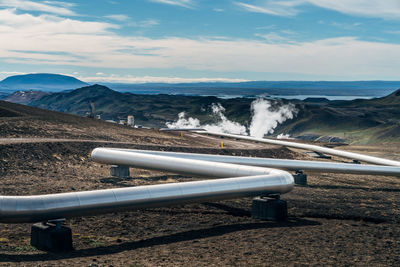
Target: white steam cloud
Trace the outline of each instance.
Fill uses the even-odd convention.
[[[175,122],[167,122],[166,125],[168,128],[173,129],[181,129],[196,128],[200,128],[200,121],[196,118],[188,117],[190,118],[186,119],[186,113],[184,112],[180,112],[178,115],[178,120]]]
[[[211,107],[213,115],[217,121],[212,124],[201,125],[199,119],[190,117],[186,118],[185,112],[178,113],[178,121],[170,123],[168,121],[166,124],[167,127],[172,129],[181,128],[202,128],[208,131],[224,133],[229,133],[236,134],[247,135],[246,127],[240,124],[241,123],[234,122],[226,118],[226,117],[223,113],[226,109],[219,103],[217,104],[213,103]]]
[[[297,111],[292,103],[274,108],[269,100],[259,98],[251,103],[252,120],[249,129],[250,135],[256,137],[261,138],[266,134],[273,133],[277,125],[288,119],[292,119],[297,113]],[[216,122],[211,124],[206,124],[202,125],[199,119],[190,117],[188,119],[185,112],[178,113],[178,120],[174,122],[167,122],[166,126],[171,129],[183,128],[202,128],[208,131],[233,134],[248,135],[246,127],[237,122],[234,122],[230,120],[224,115],[225,109],[220,103],[213,103],[211,107],[213,116]]]
[[[250,130],[250,135],[254,137],[261,138],[266,134],[272,134],[277,126],[288,119],[292,119],[297,112],[295,108],[294,104],[290,103],[286,105],[283,105],[277,108],[273,108],[270,101],[260,98],[251,103],[251,110],[253,115],[249,130]]]

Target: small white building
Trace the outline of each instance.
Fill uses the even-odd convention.
[[[128,115],[127,120],[127,125],[133,127],[134,125],[134,116],[132,115]]]

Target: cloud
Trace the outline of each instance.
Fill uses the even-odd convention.
[[[171,77],[149,76],[136,77],[129,75],[114,75],[116,74],[102,77],[80,77],[78,78],[86,82],[101,82],[124,83],[181,83],[204,82],[244,82],[249,80],[241,79],[217,78],[193,78]],[[97,72],[96,75],[100,75]],[[103,72],[101,75],[105,75]]]
[[[389,31],[385,31],[385,33],[394,34],[400,34],[400,30],[393,31],[391,30],[387,30]]]
[[[267,34],[261,34],[257,33],[254,35],[264,39],[269,43],[293,43],[293,42],[290,38],[286,37],[283,36],[275,32],[271,32]]]
[[[75,5],[70,3],[65,2],[53,1],[47,1],[38,3],[38,2],[23,0],[0,0],[0,7],[14,8],[26,11],[39,11],[54,14],[68,16],[73,16],[78,15],[70,9]]]
[[[159,25],[159,24],[158,20],[152,19],[146,19],[148,20],[143,20],[137,23],[137,26],[145,28],[152,27],[158,25]]]
[[[15,37],[35,34],[39,35],[31,38],[43,38],[47,34],[51,35],[78,34],[89,34],[97,32],[99,34],[108,32],[108,30],[120,28],[115,24],[99,22],[83,21],[60,17],[53,15],[43,15],[35,16],[27,13],[23,14],[17,14],[15,10],[6,9],[4,10],[0,10],[0,34],[10,34],[14,32],[10,37]]]
[[[108,15],[104,17],[106,18],[119,21],[126,21],[130,19],[129,16],[121,14],[116,14],[112,15]]]
[[[246,11],[286,17],[294,16],[301,12],[301,7],[308,5],[313,5],[322,8],[336,11],[345,14],[356,16],[381,18],[386,19],[400,19],[400,2],[397,0],[384,0],[386,1],[378,0],[283,0],[266,0],[262,1],[257,1],[258,4],[252,4],[240,2],[235,3]]]
[[[107,23],[77,20],[49,15],[20,14],[13,10],[0,10],[0,35],[5,42],[0,42],[0,57],[2,62],[46,66],[75,66],[97,68],[113,68],[130,70],[139,69],[179,69],[199,71],[232,72],[286,73],[316,77],[340,77],[340,79],[393,79],[398,76],[398,69],[400,69],[400,44],[395,44],[360,40],[355,37],[343,37],[309,41],[295,42],[291,40],[278,39],[281,34],[263,36],[275,42],[267,42],[263,40],[218,38],[199,38],[195,39],[171,37],[161,38],[148,38],[137,36],[122,36],[114,32],[118,25]]]
[[[251,12],[267,14],[269,15],[282,16],[288,17],[297,15],[299,11],[289,6],[289,7],[285,5],[278,1],[269,1],[267,4],[263,5],[254,5],[246,3],[240,2],[236,2],[236,5],[242,8],[247,11]]]
[[[216,12],[224,12],[225,10],[221,8],[213,8],[213,11]]]
[[[121,14],[113,14],[115,15],[111,15],[103,16],[106,18],[117,21],[122,22],[128,22],[127,25],[129,26],[145,28],[153,27],[154,26],[159,25],[159,24],[158,20],[154,19],[147,19],[139,21],[130,21],[131,18],[129,16]]]
[[[192,0],[150,0],[148,1],[155,2],[165,4],[178,6],[188,8],[192,8],[194,3],[193,2]]]
[[[21,75],[26,74],[26,72],[10,71],[0,71],[0,75],[4,75],[8,76],[15,75]]]
[[[334,21],[329,24],[335,27],[337,27],[341,29],[348,30],[353,30],[360,26],[361,25],[363,24],[358,22],[352,23],[342,23]]]
[[[397,0],[339,0],[307,0],[306,2],[320,7],[337,11],[346,14],[359,16],[372,17],[382,18],[389,19],[400,19],[400,2]]]

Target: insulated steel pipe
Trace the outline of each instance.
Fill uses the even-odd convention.
[[[258,138],[247,136],[231,134],[211,132],[207,131],[196,131],[196,133],[203,134],[207,134],[227,137],[266,143],[302,149],[319,152],[331,155],[362,161],[379,165],[394,166],[400,167],[400,162],[392,160],[375,157],[356,153],[352,152],[342,151],[330,148],[321,147],[321,146],[292,142],[277,140],[262,138]]]
[[[169,206],[169,205],[244,197],[257,196],[271,194],[282,194],[291,190],[293,186],[293,179],[287,175],[271,174],[234,178],[230,178],[178,183],[101,190],[31,196],[0,196],[0,222],[5,223],[17,223],[36,222],[62,218],[93,215],[132,209]]]
[[[343,163],[322,162],[318,161],[293,160],[283,159],[261,158],[234,156],[203,154],[159,151],[111,148],[106,149],[141,153],[174,157],[209,161],[254,166],[276,168],[290,171],[303,170],[333,173],[343,173],[362,174],[375,175],[396,176],[400,176],[400,167],[387,166],[367,165]]]
[[[161,156],[119,151],[105,151],[101,149],[95,149],[92,154],[93,158],[105,163],[110,161],[115,156],[118,160],[117,164],[126,163],[137,167],[170,171],[215,177],[237,177],[210,180],[123,188],[67,193],[31,196],[0,196],[0,222],[9,223],[16,223],[35,222],[63,218],[100,214],[130,209],[167,206],[177,204],[196,202],[273,194],[283,194],[293,190],[294,179],[288,172],[272,169],[223,163],[218,163]]]
[[[233,164],[181,158],[163,156],[127,151],[103,148],[97,148],[92,151],[91,156],[93,160],[100,163],[129,166],[147,169],[158,170],[183,174],[195,175],[209,177],[235,177],[256,175],[269,174],[278,174],[282,176],[291,176],[288,172],[275,169]]]

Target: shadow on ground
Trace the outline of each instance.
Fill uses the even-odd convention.
[[[0,254],[0,262],[7,262],[42,261],[66,259],[82,257],[86,257],[104,255],[113,254],[131,250],[181,242],[218,236],[238,231],[259,229],[264,228],[300,227],[320,225],[320,222],[297,218],[291,218],[285,222],[269,222],[243,223],[228,225],[217,226],[204,229],[193,230],[161,236],[149,238],[149,239],[128,242],[112,245],[93,248],[82,249],[64,253],[50,253],[50,252],[43,254],[20,254],[16,255],[4,253]]]

